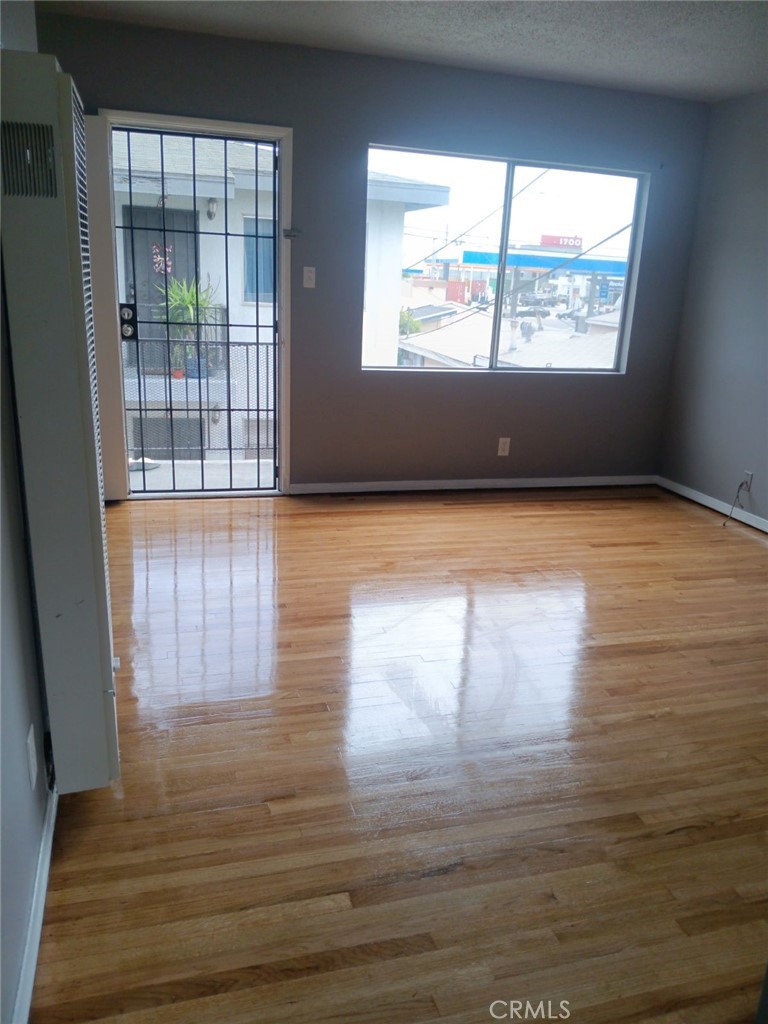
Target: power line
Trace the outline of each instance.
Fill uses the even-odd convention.
[[[404,230],[403,237],[410,238],[428,239],[434,244],[437,240],[438,232],[423,232]],[[490,235],[488,232],[480,233],[473,233],[467,232],[458,236],[458,242],[466,241],[471,239],[481,241],[490,242]]]
[[[599,241],[589,248],[572,257],[555,267],[538,276],[536,283],[560,271],[566,266],[575,262],[592,251],[633,226],[631,222]],[[451,327],[479,313],[488,312],[494,308],[496,303],[495,299],[485,305],[476,307],[453,319],[449,322],[426,333],[433,334]],[[506,295],[515,295],[530,287],[531,282],[523,282],[515,292],[511,290]]]
[[[480,313],[486,313],[493,309],[495,305],[495,300],[486,305],[476,307],[454,318],[449,322],[439,327],[434,328],[425,334],[430,335],[446,329],[464,321]],[[413,337],[413,334],[407,337]]]
[[[403,269],[407,271],[413,269],[419,264],[424,262],[470,233],[475,228],[497,214],[501,210],[505,207],[503,202],[502,204],[463,231],[459,232],[454,238],[448,241],[432,252],[421,258]],[[546,169],[517,192],[512,195],[510,202],[512,202],[519,196],[549,172],[550,169]]]

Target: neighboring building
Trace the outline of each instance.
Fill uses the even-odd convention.
[[[420,333],[425,333],[439,328],[446,325],[458,312],[455,306],[446,304],[439,305],[431,304],[414,307],[408,307],[407,311],[413,319],[419,326]]]
[[[135,343],[123,343],[123,385],[129,454],[169,459],[169,407],[172,411],[174,457],[193,461],[232,448],[245,460],[271,453],[274,434],[274,402],[268,399],[275,387],[276,263],[276,201],[273,145],[241,141],[176,136],[149,132],[115,130],[112,139],[112,171],[119,301],[137,303],[141,357]],[[188,346],[173,340],[175,330],[166,331],[166,288],[196,282],[210,299],[210,310],[199,314],[203,325],[188,332],[202,343],[187,362],[184,357]]]
[[[366,271],[363,328],[363,353],[362,362],[364,366],[398,366],[399,317],[401,308],[401,283],[403,271],[403,234],[405,214],[410,211],[427,209],[447,205],[450,191],[448,187],[370,171],[368,181],[367,225],[366,236]]]
[[[621,309],[615,309],[586,319],[589,334],[600,334],[617,333],[620,325]]]
[[[273,324],[275,204],[272,146],[242,141],[225,143],[223,139],[197,139],[193,150],[190,138],[166,136],[161,155],[159,134],[130,132],[130,154],[127,132],[116,131],[113,136],[112,160],[115,216],[118,238],[116,253],[121,301],[137,301],[150,321],[153,309],[163,304],[164,268],[170,277],[212,285],[216,301],[228,310],[230,324],[245,327]],[[120,229],[130,225],[146,229],[146,244],[131,255],[129,233]],[[199,232],[199,251],[195,251],[186,232]],[[234,342],[247,337],[244,329],[232,336]],[[161,175],[165,185],[165,195],[161,195]],[[229,294],[224,293],[228,276]],[[229,252],[224,238],[229,237]]]
[[[615,303],[623,291],[628,268],[628,260],[576,252],[565,253],[560,249],[535,246],[513,248],[507,253],[506,266],[514,272],[509,277],[511,291],[518,297],[524,289],[533,289],[538,279],[546,274],[547,287],[554,287],[557,295],[571,304],[575,295],[589,301],[589,308],[594,310],[599,302],[606,305]],[[498,262],[498,254],[489,252],[464,251],[461,261],[454,273],[466,280],[482,279],[489,282],[489,289],[495,293]]]

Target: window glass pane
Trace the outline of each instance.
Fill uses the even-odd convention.
[[[638,180],[633,176],[515,165],[498,361],[500,367],[571,369],[614,369],[617,361]],[[483,258],[483,252],[464,254],[468,264]]]
[[[364,367],[410,366],[467,369],[489,365],[506,171],[504,162],[373,148],[369,149],[365,296],[362,363]],[[465,263],[464,250],[487,253],[487,263]]]
[[[244,221],[244,259],[244,297],[246,301],[272,302],[274,292],[274,223],[271,219],[246,217]]]

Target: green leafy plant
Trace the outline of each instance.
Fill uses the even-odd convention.
[[[399,316],[399,334],[407,336],[414,333],[421,331],[421,324],[413,315],[410,309],[401,309]]]
[[[217,323],[219,306],[215,302],[216,288],[209,282],[203,287],[199,282],[169,277],[166,285],[156,285],[163,297],[163,304],[157,311],[158,318],[168,320],[170,326],[171,350],[172,365],[177,368],[183,367],[185,358],[197,358],[197,346],[199,342],[209,340],[207,326]]]

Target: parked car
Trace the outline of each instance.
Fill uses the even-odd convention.
[[[519,317],[527,317],[525,316],[546,318],[550,315],[549,311],[545,308],[541,306],[531,306],[529,307],[518,307],[516,314]]]
[[[578,317],[585,315],[585,309],[581,306],[576,307],[572,307],[556,314],[557,318],[562,321],[565,320],[571,320],[575,323]]]
[[[527,293],[522,293],[519,297],[519,301],[521,305],[525,305],[531,307],[541,308],[546,307],[552,307],[558,304],[559,300],[558,296],[554,295],[539,294],[532,292]]]

